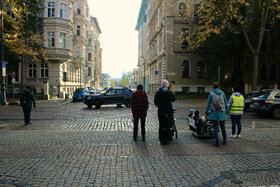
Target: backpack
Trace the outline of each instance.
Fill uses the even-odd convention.
[[[32,93],[28,92],[24,92],[22,95],[22,100],[21,98],[22,104],[23,105],[29,104],[28,103],[32,100],[29,98],[31,98],[30,94]]]
[[[216,93],[212,92],[212,98],[213,98],[212,102],[212,106],[218,111],[225,111],[224,106],[223,108],[224,104],[224,101],[222,95],[223,94],[217,95]]]

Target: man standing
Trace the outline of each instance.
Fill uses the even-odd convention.
[[[140,118],[141,120],[141,127],[142,141],[145,141],[145,121],[149,104],[146,92],[144,90],[143,92],[143,87],[140,83],[137,87],[137,91],[134,92],[132,96],[132,105],[131,107],[133,115],[134,121],[134,122],[133,140],[136,141],[137,141],[138,126],[139,120]]]
[[[32,108],[32,101],[33,103],[34,109],[36,106],[36,104],[33,92],[31,90],[30,86],[26,86],[26,87],[21,95],[20,99],[20,103],[23,108],[24,115],[24,119],[25,125],[31,124],[30,120],[30,116]]]
[[[164,145],[170,143],[170,129],[171,123],[173,119],[173,109],[172,102],[174,102],[176,100],[174,94],[170,91],[168,90],[169,86],[169,82],[167,80],[163,80],[162,85],[162,86],[156,93],[154,100],[155,105],[158,107],[159,130],[159,139],[162,145]]]
[[[242,127],[241,120],[243,114],[244,104],[244,98],[239,92],[239,90],[236,86],[233,91],[235,92],[230,96],[230,98],[228,104],[229,110],[230,108],[230,113],[232,124],[232,135],[229,137],[234,138],[238,137],[241,138],[241,131]],[[236,136],[236,124],[238,130]]]
[[[214,146],[219,146],[219,141],[218,126],[219,124],[222,132],[223,140],[223,144],[225,145],[227,141],[225,125],[225,121],[227,118],[226,114],[228,113],[228,109],[226,97],[224,93],[219,89],[219,85],[216,81],[214,84],[213,82],[213,89],[209,94],[205,112],[206,117],[207,116],[209,115],[208,119],[209,118],[212,121],[214,129],[214,133],[215,141]]]

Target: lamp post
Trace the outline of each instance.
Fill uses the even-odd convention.
[[[87,59],[85,57],[81,57],[83,58],[80,58],[80,89],[81,87],[81,82],[82,72],[81,74],[82,70],[82,60],[85,60],[86,62],[86,68],[87,66]]]
[[[2,52],[1,59],[1,68],[2,66],[1,71],[2,69],[1,74],[1,105],[6,106],[6,96],[5,89],[6,91],[5,85],[6,63],[4,60],[4,26],[3,9],[3,4],[2,0],[1,1],[1,37],[2,35],[1,44],[1,54]]]

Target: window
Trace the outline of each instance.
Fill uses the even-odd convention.
[[[88,53],[88,61],[92,61],[92,53]]]
[[[181,48],[184,49],[188,47],[189,46],[187,41],[186,38],[188,35],[189,37],[189,28],[183,28],[182,31],[182,41]]]
[[[197,67],[197,77],[200,78],[205,78],[205,63],[203,61],[199,61]]]
[[[61,31],[59,41],[59,46],[60,48],[64,48],[65,50],[66,46],[66,33],[62,33]]]
[[[88,67],[88,76],[91,76],[91,71],[92,73],[91,67]]]
[[[92,38],[88,38],[88,46],[91,47],[92,47]]]
[[[55,46],[55,33],[53,32],[49,32],[47,33],[48,41],[48,47],[50,48],[54,48]]]
[[[180,3],[179,8],[179,14],[180,16],[184,16],[186,13],[186,8],[187,8],[185,3]]]
[[[190,92],[190,88],[188,87],[182,87],[182,92],[185,93],[189,93]]]
[[[35,78],[36,76],[36,64],[35,63],[33,64],[29,64],[29,78]]]
[[[203,87],[197,87],[197,93],[199,94],[203,94],[205,90],[205,88]]]
[[[261,65],[261,80],[267,80],[267,69],[265,64]]]
[[[80,25],[77,25],[77,36],[80,36],[81,30],[81,29]]]
[[[80,16],[81,12],[81,5],[79,4],[77,4],[77,14],[79,14]]]
[[[48,2],[48,17],[55,17],[55,2]]]
[[[46,64],[41,64],[41,78],[45,78],[48,77],[48,65]]]
[[[200,6],[200,4],[195,4],[194,7],[194,22],[197,23],[199,22],[199,18],[198,14]]]
[[[88,17],[89,13],[89,8],[87,8],[86,11],[86,17]]]
[[[76,50],[76,57],[79,58],[80,58],[80,48],[79,46]]]
[[[60,5],[60,18],[66,19],[67,17],[67,5],[62,3]]]
[[[189,61],[188,60],[184,60],[182,63],[182,78],[189,78]]]

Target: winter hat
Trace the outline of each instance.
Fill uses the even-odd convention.
[[[137,87],[137,90],[139,90],[143,91],[143,87],[140,83]]]

